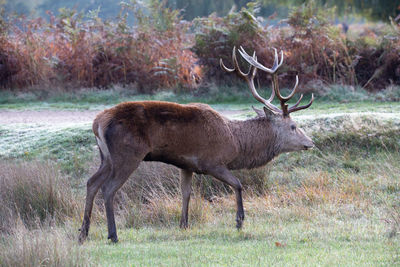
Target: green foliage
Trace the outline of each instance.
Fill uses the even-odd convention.
[[[359,101],[374,100],[373,96],[369,96],[367,92],[360,87],[349,86],[337,85],[330,85],[317,92],[319,100],[323,100],[339,103],[356,102]],[[389,101],[391,100],[386,100]]]
[[[398,6],[396,1],[386,0],[377,2],[373,0],[364,1],[360,0],[324,0],[315,2],[315,6],[319,8],[330,7],[337,7],[336,16],[347,18],[355,16],[361,16],[370,20],[379,21],[388,21],[390,16],[395,18]],[[170,0],[167,4],[171,7],[184,10],[184,17],[187,19],[194,19],[192,18],[207,16],[215,12],[220,16],[226,15],[234,4],[239,9],[245,6],[251,0],[224,0],[220,1],[200,0],[191,0],[187,1],[179,0]],[[260,15],[266,17],[276,12],[279,18],[283,18],[287,15],[291,8],[300,6],[311,1],[306,0],[260,0],[261,6]]]
[[[335,14],[335,8],[320,8],[314,0],[311,0],[297,8],[293,8],[289,15],[289,17],[286,21],[291,27],[296,28],[303,29],[307,35],[316,34],[315,31],[317,31],[317,35],[321,30],[330,26]]]
[[[231,61],[232,48],[235,46],[238,48],[244,46],[256,51],[265,46],[269,34],[256,18],[259,7],[256,2],[249,2],[247,8],[243,8],[238,12],[232,10],[226,17],[215,17],[213,14],[206,18],[199,18],[194,21],[195,43],[192,49],[200,59],[200,63],[206,67],[207,74],[205,75],[211,80],[221,80],[224,74],[220,69],[219,64],[220,57],[226,62]]]
[[[166,7],[166,1],[150,0],[146,3],[142,1],[132,0],[128,3],[126,2],[122,2],[122,5],[125,10],[130,10],[132,11],[136,21],[136,27],[141,28],[147,28],[149,29],[154,28],[161,32],[174,29],[181,19],[179,15],[180,12],[177,10],[173,10]]]

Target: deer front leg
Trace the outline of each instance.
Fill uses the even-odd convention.
[[[232,174],[226,167],[216,167],[208,171],[209,174],[213,176],[217,179],[229,185],[234,189],[236,196],[237,210],[236,219],[236,223],[237,230],[241,228],[245,217],[244,213],[242,197],[242,186],[239,180],[234,176]]]
[[[192,180],[193,172],[186,170],[181,169],[181,189],[183,202],[182,203],[182,214],[180,222],[180,228],[186,229],[188,226],[188,210],[190,198],[190,196],[192,188]]]

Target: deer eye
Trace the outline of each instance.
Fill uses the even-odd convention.
[[[295,130],[296,128],[296,126],[295,125],[291,125],[291,130]]]

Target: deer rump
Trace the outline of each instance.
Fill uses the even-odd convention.
[[[136,159],[141,157],[143,161],[158,161],[174,165],[182,169],[199,173],[206,173],[210,165],[225,165],[232,161],[238,152],[238,148],[229,125],[229,121],[207,105],[198,103],[183,105],[175,103],[154,101],[144,101],[142,102],[126,102],[104,111],[98,115],[93,124],[93,130],[97,138],[103,159],[113,161],[113,154],[134,154]],[[105,142],[107,149],[103,148]],[[104,137],[100,136],[103,131]]]

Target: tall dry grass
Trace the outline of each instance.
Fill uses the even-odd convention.
[[[300,220],[309,221],[324,217],[342,221],[350,219],[370,219],[379,216],[387,225],[389,238],[396,236],[399,231],[399,209],[393,200],[393,192],[397,192],[398,186],[388,170],[397,170],[395,154],[388,154],[382,166],[374,167],[375,163],[366,163],[358,168],[348,169],[346,155],[332,154],[329,158],[315,159],[316,155],[308,157],[305,162],[317,160],[318,167],[307,169],[293,162],[274,162],[278,166],[246,171],[234,172],[244,184],[244,203],[248,220],[264,216],[277,223]],[[2,227],[0,234],[0,266],[82,266],[94,264],[85,252],[77,246],[78,227],[81,221],[85,190],[72,189],[72,184],[57,166],[51,163],[35,162],[26,163],[14,162],[2,162],[0,166],[4,171],[0,176],[0,222]],[[181,209],[181,200],[178,169],[162,163],[143,163],[117,194],[115,201],[118,228],[139,228],[148,226],[159,227],[178,227]],[[190,205],[190,216],[189,221],[191,226],[222,224],[234,224],[234,216],[236,205],[234,194],[228,188],[206,176],[196,175],[194,179],[194,187]],[[101,194],[99,194],[94,211],[92,223],[104,226],[106,221]],[[328,163],[335,171],[323,170],[323,164]],[[92,170],[99,163],[94,161]],[[285,164],[292,166],[289,172]],[[99,231],[98,227],[94,227],[94,232]]]
[[[8,162],[1,162],[0,167],[1,171],[0,176],[0,232],[8,232],[12,231],[13,227],[21,223],[28,228],[36,228],[44,224],[62,223],[68,218],[76,216],[78,209],[78,205],[79,201],[76,197],[67,179],[61,175],[60,170],[56,165],[50,163],[32,162],[22,162],[18,163]]]
[[[60,170],[54,163],[42,162],[19,162],[1,161],[0,166],[0,217],[0,266],[89,266],[89,256],[77,247],[76,236],[77,229],[72,228],[71,222],[79,218],[79,206],[83,199],[80,195],[74,192],[70,182],[62,175]]]
[[[58,228],[41,227],[34,230],[27,229],[23,224],[18,224],[13,227],[12,233],[6,235],[2,235],[0,243],[0,266],[13,266],[17,267],[40,266],[94,266],[95,264],[86,251],[79,247],[76,241],[76,237],[72,233],[77,229],[72,229],[68,227]]]

